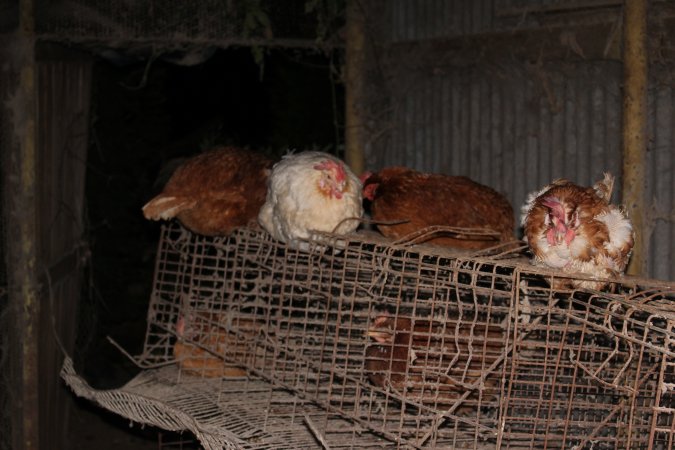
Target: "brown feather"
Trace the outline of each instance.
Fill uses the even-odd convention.
[[[476,389],[468,399],[467,403],[475,402],[479,385],[483,388],[482,398],[487,399],[498,394],[498,380],[501,370],[486,373],[487,369],[503,355],[508,339],[504,329],[499,325],[449,319],[443,322],[420,319],[413,320],[403,317],[395,318],[381,315],[374,322],[368,334],[377,341],[366,348],[365,372],[371,383],[385,389],[391,389],[411,400],[429,403],[450,405],[468,390]]]
[[[514,218],[513,209],[506,198],[491,188],[475,182],[465,177],[423,173],[402,167],[390,167],[368,177],[365,182],[364,191],[373,194],[371,205],[371,214],[374,221],[406,221],[403,223],[391,225],[378,224],[378,230],[387,237],[398,239],[424,228],[435,225],[451,227],[489,229],[498,233],[500,237],[480,236],[452,237],[446,236],[434,238],[427,241],[434,244],[466,249],[479,249],[514,240]]]
[[[566,180],[557,180],[537,193],[531,195],[523,210],[523,223],[525,237],[534,256],[534,263],[555,268],[569,274],[582,274],[605,278],[615,277],[622,274],[628,262],[634,241],[633,232],[630,222],[616,206],[608,204],[611,197],[614,178],[609,174],[605,174],[603,179],[591,187],[582,187]],[[553,233],[553,212],[547,204],[553,199],[564,211],[565,228],[569,229],[570,237],[568,242],[551,242],[546,237],[548,233]],[[553,280],[553,288],[575,288],[582,287],[600,290],[606,286],[606,282],[564,278]]]
[[[173,348],[174,356],[179,366],[184,372],[194,375],[205,377],[241,377],[247,374],[243,364],[234,364],[224,360],[224,356],[228,355],[234,359],[239,360],[247,356],[255,345],[255,337],[262,324],[257,321],[241,317],[231,318],[232,327],[238,331],[238,335],[227,330],[225,324],[228,320],[227,313],[219,313],[197,312],[192,311],[187,317],[181,316],[177,325],[176,333],[178,337],[183,338],[175,343]]]
[[[267,180],[273,161],[262,154],[234,147],[221,147],[193,157],[178,168],[169,180],[161,193],[146,204],[143,208],[144,217],[154,220],[177,218],[186,228],[203,235],[227,235],[235,228],[255,223],[258,212],[265,200],[267,188]]]

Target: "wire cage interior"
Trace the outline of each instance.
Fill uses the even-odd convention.
[[[209,238],[192,234],[174,223],[163,228],[158,254],[144,350],[136,361],[148,369],[175,361],[174,383],[241,383],[246,380],[261,379],[314,409],[312,425],[315,436],[333,436],[323,446],[434,448],[672,448],[675,443],[675,293],[667,284],[631,278],[613,280],[604,291],[554,290],[550,286],[555,273],[540,270],[513,256],[456,254],[443,248],[390,242],[366,231],[339,238],[328,236],[303,250],[288,247],[261,231],[241,228],[228,237]],[[273,407],[263,401],[259,406],[263,415]],[[305,416],[302,408],[292,408],[299,421]]]

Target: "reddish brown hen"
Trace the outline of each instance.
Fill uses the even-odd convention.
[[[497,235],[462,235],[437,237],[426,241],[435,244],[464,249],[481,249],[493,246],[501,242],[514,241],[514,215],[512,207],[506,198],[491,188],[475,182],[466,177],[424,173],[402,167],[391,167],[374,174],[367,173],[362,176],[364,180],[363,196],[371,202],[370,206],[372,219],[377,222],[404,221],[393,225],[377,224],[378,230],[385,236],[395,239],[401,238],[423,228],[436,225],[440,226],[489,230],[493,231]]]
[[[176,325],[176,334],[180,339],[174,345],[174,356],[183,371],[190,374],[205,377],[243,377],[247,373],[242,364],[233,364],[224,360],[225,356],[241,361],[252,357],[255,353],[255,338],[260,327],[260,323],[249,318],[228,316],[228,313],[200,312],[193,311],[186,316],[180,316]]]
[[[618,207],[609,203],[611,197],[614,178],[609,174],[605,174],[603,180],[599,181],[592,187],[582,187],[563,179],[558,180],[538,191],[531,194],[522,209],[522,224],[524,228],[525,238],[534,256],[533,264],[561,270],[564,273],[572,275],[579,274],[603,278],[617,277],[624,272],[632,250],[634,239],[631,223]],[[608,282],[569,278],[560,278],[553,281],[553,288],[580,287],[599,290],[607,286]]]
[[[185,227],[196,233],[213,236],[229,234],[234,228],[255,223],[260,208],[265,201],[267,189],[267,181],[273,162],[270,158],[258,153],[234,147],[220,147],[196,156],[188,160],[175,171],[160,194],[148,202],[143,208],[145,218],[155,220],[177,218]]]
[[[480,396],[484,402],[493,400],[498,393],[498,379],[501,373],[500,365],[508,341],[504,328],[500,325],[467,320],[446,319],[444,324],[440,321],[416,319],[414,323],[409,317],[378,316],[367,334],[377,342],[366,348],[365,372],[372,384],[393,391],[409,400],[438,405],[451,405],[466,393],[470,392],[463,401],[463,409],[475,405]]]

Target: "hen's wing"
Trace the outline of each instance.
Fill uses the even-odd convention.
[[[175,196],[163,194],[159,194],[143,206],[142,210],[145,218],[151,220],[169,220],[177,216],[180,212],[193,207],[196,203],[196,199],[189,199],[182,196]]]
[[[464,228],[488,228],[498,233],[498,238],[483,237],[438,237],[428,241],[432,243],[460,248],[484,248],[494,245],[499,241],[514,240],[513,231],[514,225],[513,210],[507,200],[493,189],[475,182],[465,177],[453,177],[436,174],[424,174],[409,169],[393,168],[394,170],[387,169],[366,181],[366,188],[375,191],[371,206],[372,218],[377,221],[404,221],[404,223],[392,225],[378,225],[378,229],[387,237],[400,238],[423,228],[435,225]],[[376,189],[367,187],[377,183]]]
[[[611,200],[612,192],[613,191],[614,177],[609,173],[603,173],[603,179],[594,184],[594,189],[599,198],[603,200],[608,204]]]

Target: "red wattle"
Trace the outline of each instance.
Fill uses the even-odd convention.
[[[565,238],[564,239],[567,245],[569,246],[569,244],[573,241],[575,237],[575,233],[573,230],[569,229],[568,229],[565,234]]]

